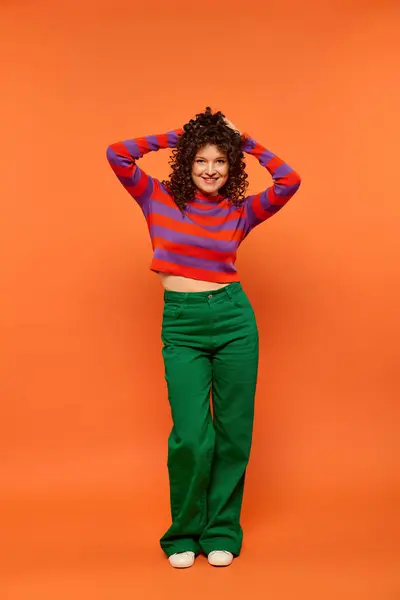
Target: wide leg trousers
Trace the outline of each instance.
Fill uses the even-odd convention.
[[[197,555],[202,551],[206,554],[216,549],[228,550],[236,556],[240,553],[243,537],[240,519],[246,470],[251,449],[258,364],[259,339],[255,314],[248,298],[239,282],[234,282],[225,287],[208,292],[182,292],[164,291],[164,308],[162,326],[163,355],[168,394],[173,424],[168,440],[168,467],[172,523],[159,542],[166,555],[191,550]],[[210,403],[210,391],[212,399],[212,414]]]

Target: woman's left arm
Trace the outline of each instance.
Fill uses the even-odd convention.
[[[243,133],[245,141],[242,147],[243,151],[256,157],[262,166],[268,170],[271,175],[273,180],[273,184],[263,191],[254,195],[246,196],[245,205],[246,210],[245,215],[245,236],[256,226],[271,217],[281,209],[297,191],[301,183],[301,179],[298,173],[280,158],[274,154],[252,138],[247,133]]]

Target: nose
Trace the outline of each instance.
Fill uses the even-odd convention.
[[[208,164],[208,166],[206,168],[206,173],[209,175],[211,175],[215,173],[215,166],[211,165],[213,164]]]

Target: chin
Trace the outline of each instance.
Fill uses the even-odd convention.
[[[223,187],[224,183],[222,183],[217,187],[216,187],[211,190],[209,188],[206,184],[199,183],[201,184],[196,187],[199,187],[202,192],[207,195],[210,195],[215,194],[213,195],[219,194],[222,187]]]
[[[200,188],[203,193],[207,195],[215,194],[218,191],[216,190],[209,190],[209,188],[202,187]]]

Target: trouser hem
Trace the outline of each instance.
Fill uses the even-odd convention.
[[[166,556],[166,557],[170,557],[172,555],[176,553],[180,553],[188,551],[193,551],[196,557],[200,554],[201,551],[199,547],[195,547],[188,544],[184,545],[178,546],[174,546],[167,549],[162,548],[163,551]]]
[[[206,556],[211,552],[215,550],[225,550],[230,552],[236,557],[240,555],[241,549],[236,546],[232,544],[232,541],[220,539],[221,540],[215,540],[211,542],[207,543],[201,543],[201,549]]]

